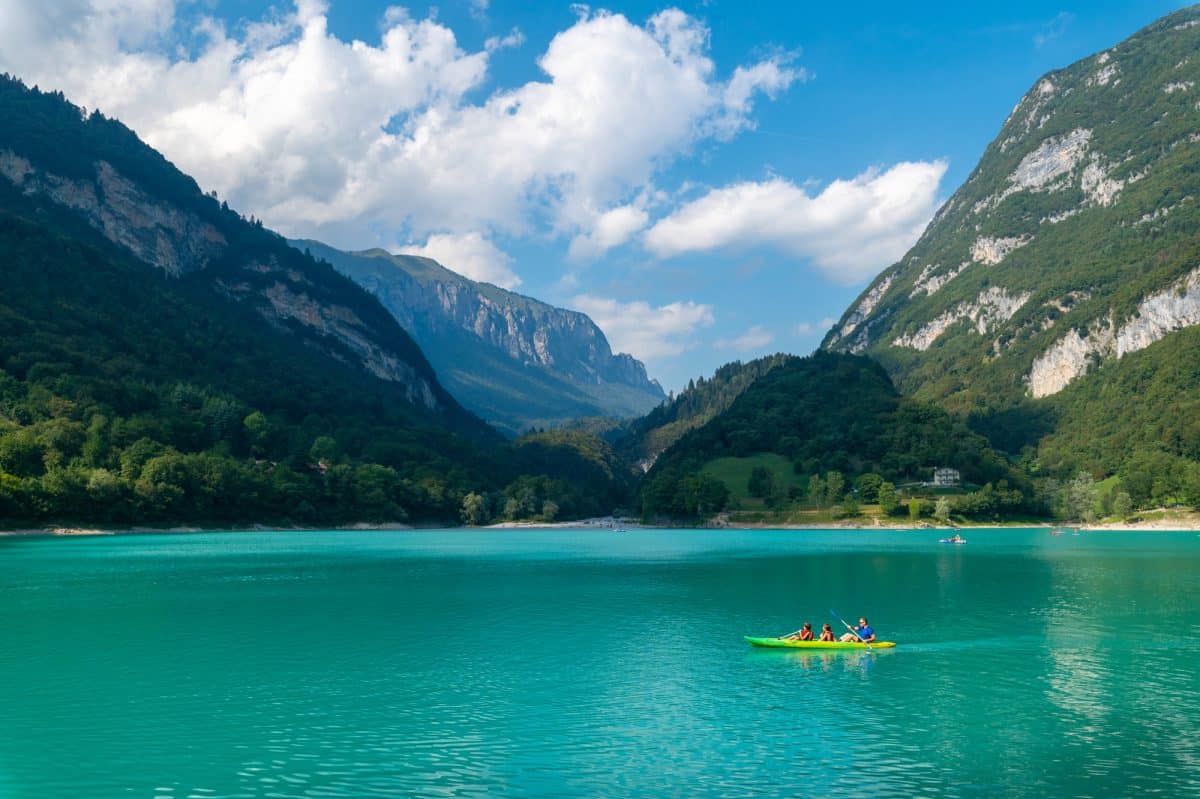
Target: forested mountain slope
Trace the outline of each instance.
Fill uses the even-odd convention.
[[[689,431],[701,426],[726,409],[757,379],[777,366],[792,360],[793,356],[775,354],[744,363],[736,361],[724,365],[717,369],[711,378],[702,377],[691,381],[685,389],[649,413],[625,426],[615,436],[617,450],[640,471],[648,471],[659,455]]]
[[[885,366],[903,392],[966,414],[999,445],[1014,453],[1026,446],[1031,469],[1086,467],[1100,473],[1114,473],[1134,451],[1152,450],[1190,459],[1197,446],[1170,396],[1148,388],[1177,371],[1200,367],[1185,331],[1200,322],[1200,9],[1194,6],[1164,18],[1112,48],[1045,76],[1021,99],[965,184],[951,197],[910,252],[871,283],[824,340],[825,349],[868,354]],[[1131,412],[1162,420],[1171,430],[1145,424],[1085,443],[1078,437],[1096,421]],[[1167,371],[1146,370],[1152,362]]]
[[[606,512],[623,496],[628,482],[609,468],[605,446],[593,437],[577,436],[508,443],[446,393],[416,345],[382,306],[356,284],[219,204],[121,125],[5,78],[0,83],[0,526],[52,523],[340,523],[356,521],[456,522],[470,495],[495,508],[490,518],[540,518]]]
[[[880,365],[860,356],[820,352],[805,358],[791,357],[756,379],[724,411],[685,435],[663,453],[650,471],[642,488],[643,512],[649,516],[698,517],[720,509],[712,504],[729,486],[717,487],[705,467],[720,458],[743,458],[769,453],[785,457],[802,481],[836,471],[851,484],[860,475],[870,473],[894,482],[929,480],[936,466],[960,469],[964,481],[978,485],[992,483],[1017,492],[1011,502],[1023,505],[1029,497],[1023,478],[979,436],[937,406],[902,397]]]

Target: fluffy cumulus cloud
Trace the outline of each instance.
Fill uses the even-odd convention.
[[[567,236],[577,258],[592,258],[637,233],[649,220],[630,200],[647,192],[661,167],[700,142],[726,139],[751,126],[754,98],[774,95],[805,75],[783,55],[741,66],[722,79],[708,55],[709,31],[700,20],[670,8],[641,23],[617,14],[583,12],[573,26],[557,34],[537,61],[544,77],[478,98],[494,50],[522,43],[519,33],[489,41],[480,52],[467,52],[446,25],[392,8],[384,17],[379,42],[345,41],[327,29],[325,5],[317,0],[298,0],[292,10],[232,31],[216,21],[195,17],[197,6],[165,0],[60,0],[50,3],[0,0],[0,67],[36,84],[61,90],[78,103],[120,118],[208,188],[289,235],[315,235],[346,246],[434,236],[491,238],[494,234]],[[488,3],[475,0],[474,11],[485,14]]]
[[[626,242],[631,237],[646,226],[649,216],[646,211],[634,205],[623,205],[598,215],[588,232],[577,235],[571,242],[568,252],[569,257],[576,261],[599,257],[609,250]]]
[[[622,302],[613,299],[584,294],[575,297],[571,303],[574,308],[590,316],[605,334],[614,352],[625,352],[650,362],[678,355],[694,346],[696,332],[714,323],[713,310],[711,306],[690,301],[673,303],[655,307],[644,301]]]
[[[938,206],[938,188],[947,166],[945,162],[903,162],[883,171],[869,170],[851,180],[835,180],[815,195],[781,177],[759,182],[746,182],[712,190],[657,222],[644,234],[647,247],[662,258],[729,247],[769,246],[810,261],[833,279],[849,285],[866,279],[900,257],[917,239]]]
[[[471,279],[489,283],[508,289],[516,288],[522,281],[510,268],[511,258],[476,231],[462,235],[444,234],[431,235],[423,246],[405,246],[398,250],[402,253],[426,257],[437,261],[444,266]]]
[[[717,350],[727,350],[742,353],[746,353],[760,350],[774,341],[775,335],[760,325],[754,325],[736,337],[716,340],[713,345]]]

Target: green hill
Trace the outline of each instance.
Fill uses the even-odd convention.
[[[727,483],[741,480],[746,467],[769,465],[744,461],[738,466],[727,459],[761,458],[766,452],[787,459],[798,479],[777,487],[786,492],[794,486],[807,486],[813,476],[823,479],[835,471],[848,489],[865,473],[894,484],[930,480],[935,466],[957,468],[966,482],[1006,490],[1011,485],[1026,492],[1010,501],[1013,510],[1027,509],[1034,501],[1022,478],[976,434],[939,407],[901,397],[880,365],[864,357],[819,352],[806,358],[790,358],[750,384],[727,410],[682,437],[658,459],[642,486],[642,507],[646,516],[703,517],[727,505],[730,497],[742,495],[742,486]],[[786,495],[787,501],[801,501],[804,495]],[[832,501],[841,501],[844,491],[835,491]]]
[[[738,396],[757,379],[779,365],[788,362],[793,356],[778,354],[757,359],[746,363],[735,361],[718,368],[712,377],[691,380],[685,389],[642,417],[609,434],[614,439],[617,451],[641,471],[648,470],[660,454],[681,438],[686,433],[701,426],[730,406]]]
[[[1042,77],[1021,99],[967,181],[939,211],[917,244],[900,261],[879,275],[830,332],[823,345],[828,350],[867,354],[881,362],[903,392],[966,416],[999,447],[1022,459],[1033,474],[1064,478],[1083,467],[1099,477],[1123,472],[1131,460],[1163,455],[1183,469],[1196,458],[1194,415],[1186,395],[1197,368],[1192,328],[1200,323],[1200,138],[1200,58],[1200,6],[1170,15],[1108,50]]]

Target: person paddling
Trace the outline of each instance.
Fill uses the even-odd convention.
[[[840,640],[843,642],[851,642],[858,641],[869,644],[875,642],[876,638],[875,633],[865,617],[860,617],[859,624],[853,633],[849,632],[842,635]]]
[[[836,638],[830,623],[825,623],[820,634],[819,640],[823,642],[834,642]]]
[[[812,641],[814,636],[813,631],[809,622],[805,622],[800,631],[786,636],[786,640]]]

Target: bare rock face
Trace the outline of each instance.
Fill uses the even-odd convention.
[[[1001,287],[993,287],[983,292],[972,302],[961,303],[953,309],[942,314],[913,333],[901,336],[893,341],[893,345],[925,351],[944,333],[956,323],[968,319],[972,328],[981,335],[987,333],[996,326],[1012,318],[1029,299],[1031,295],[1028,291],[1014,296]]]
[[[985,265],[994,265],[1000,263],[1010,253],[1029,242],[1030,237],[1024,236],[1017,237],[1013,236],[1000,238],[990,237],[982,237],[976,240],[972,246],[970,255],[972,260]]]
[[[902,390],[971,414],[1051,396],[1095,372],[1200,321],[1195,238],[1200,225],[1200,132],[1200,107],[1195,88],[1200,79],[1200,7],[1189,7],[1158,21],[1123,42],[1037,80],[1016,106],[968,179],[940,209],[914,247],[867,286],[821,345],[835,351],[865,352],[879,358]]]
[[[847,315],[833,333],[834,341],[847,341],[872,314],[892,285],[895,276],[888,275],[871,287],[858,303],[854,310]],[[858,337],[848,347],[850,352],[859,352],[866,348],[870,342],[863,330]]]
[[[587,315],[544,303],[491,285],[472,281],[427,258],[391,254],[381,250],[344,252],[315,241],[293,241],[294,246],[325,260],[374,295],[405,329],[413,335],[452,394],[478,415],[514,433],[533,427],[552,426],[585,416],[640,417],[666,398],[659,384],[648,377],[644,365],[628,354],[614,354],[602,331]]]
[[[172,276],[179,276],[201,268],[223,251],[227,243],[220,231],[194,214],[153,199],[106,162],[101,160],[95,164],[96,177],[93,181],[75,180],[44,172],[36,168],[27,160],[9,150],[0,151],[0,173],[27,194],[44,195],[55,202],[79,212],[109,240],[124,247],[141,260],[159,267]]]
[[[1133,315],[1117,328],[1110,317],[1103,323],[1093,325],[1086,338],[1073,330],[1057,341],[1042,355],[1034,361],[1027,381],[1031,395],[1038,399],[1056,393],[1106,359],[1119,358],[1146,348],[1172,332],[1200,324],[1200,267],[1163,290],[1142,298]]]
[[[354,353],[359,365],[383,379],[400,385],[411,404],[437,411],[445,402],[431,370],[405,335],[368,295],[330,290],[328,279],[339,280],[330,270],[291,252],[281,241],[276,246],[296,257],[287,267],[274,258],[240,260],[231,252],[227,236],[214,224],[194,212],[153,196],[104,160],[95,161],[93,179],[71,178],[45,171],[20,154],[0,149],[0,175],[26,194],[42,198],[76,212],[109,241],[175,279],[204,271],[220,258],[225,262],[212,282],[223,295],[252,305],[271,325],[292,331],[303,330],[309,343],[344,361],[346,352]],[[228,212],[231,224],[250,225]],[[315,268],[327,270],[327,277],[306,273]],[[363,319],[363,310],[377,312],[372,320]]]

